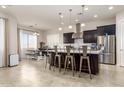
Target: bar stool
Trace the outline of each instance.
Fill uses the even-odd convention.
[[[52,56],[50,52],[49,54],[48,48],[47,46],[46,60],[45,69],[46,69],[48,62],[49,64],[49,70],[51,70],[52,60],[51,62]]]
[[[84,55],[80,56],[80,63],[79,76],[80,78],[81,70],[88,70],[86,69],[82,69],[83,58],[84,59],[88,60],[87,61],[89,74],[90,74],[90,79],[92,79],[91,74],[91,70],[90,63],[89,56],[87,56],[87,46],[82,46],[82,49],[83,53],[82,54]]]
[[[69,66],[71,63],[72,71],[73,77],[74,75],[74,70],[76,70],[76,67],[74,55],[73,55],[70,54],[71,49],[72,50],[71,46],[66,46],[66,50],[67,54],[65,58],[65,61],[64,72],[65,75],[66,70]],[[73,49],[73,54],[74,54],[74,50]]]
[[[61,72],[61,55],[58,54],[58,47],[56,46],[54,46],[55,52],[54,62],[53,67],[53,71],[55,71],[55,66],[57,66],[56,61],[58,57],[58,60],[59,72]]]

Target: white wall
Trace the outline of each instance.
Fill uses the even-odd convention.
[[[117,55],[116,53],[117,57],[117,65],[120,66],[121,65],[120,60],[121,56],[120,58],[121,54],[120,56],[121,52],[120,54],[121,44],[122,46],[121,42],[121,38],[120,37],[122,33],[120,33],[122,32],[118,30],[120,29],[119,26],[120,28],[120,23],[118,23],[122,20],[124,20],[124,11],[119,13],[116,15],[116,43]],[[123,41],[124,41],[124,40],[123,39]]]
[[[18,50],[17,43],[17,20],[13,18],[9,18],[7,22],[7,26],[6,24],[7,28],[7,31],[9,35],[8,39],[9,45],[9,54],[17,54],[18,53],[17,50]]]
[[[16,18],[13,17],[13,16],[6,14],[5,14],[1,12],[0,15],[0,17],[5,18],[6,21],[5,22],[6,38],[6,59],[7,59],[5,63],[7,67],[8,63],[8,59],[10,58],[8,58],[10,54],[17,54],[17,48],[18,50],[17,43],[17,22]]]
[[[97,29],[97,26],[101,26],[105,25],[114,24],[116,23],[116,18],[110,18],[112,19],[107,19],[96,21],[89,22],[85,23],[87,25],[84,27],[80,29],[84,30],[90,30]],[[58,33],[60,37],[60,43],[63,44],[63,33],[71,32],[75,32],[76,30],[75,31],[76,28],[74,24],[73,29],[70,30],[66,27],[64,27],[62,31],[58,31],[58,29],[57,28],[53,30],[48,31],[46,32],[46,36],[50,34],[57,34]],[[47,41],[47,40],[46,39],[46,41]]]
[[[41,35],[41,41],[43,42],[47,42],[47,37],[46,39],[47,32],[46,31],[42,31],[40,35]]]

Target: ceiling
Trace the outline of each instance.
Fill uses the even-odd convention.
[[[60,19],[58,14],[60,11],[63,15],[64,26],[68,26],[69,24],[69,18],[70,12],[69,14],[69,9],[72,9],[72,24],[76,24],[75,19],[77,19],[77,13],[79,13],[83,10],[80,9],[82,9],[80,5],[11,5],[13,6],[8,6],[8,7],[4,9],[0,7],[0,10],[4,12],[12,15],[16,17],[18,21],[19,26],[20,25],[30,27],[28,26],[33,26],[33,28],[35,28],[43,30],[49,30],[57,28],[60,26]],[[88,5],[84,7],[88,7],[89,10],[84,12],[83,16],[79,16],[79,20],[82,22],[87,22],[91,21],[104,19],[113,18],[115,17],[117,13],[124,10],[124,6],[118,5],[119,6],[114,6],[114,9],[112,10],[108,10],[109,5]],[[94,18],[93,15],[96,14],[98,15],[98,18]]]

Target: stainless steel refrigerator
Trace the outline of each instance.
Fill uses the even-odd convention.
[[[116,47],[115,40],[115,35],[107,35],[103,36],[98,36],[97,39],[97,45],[101,47],[103,47],[103,51],[102,52],[99,56],[99,61],[100,63],[111,64],[116,64],[116,49],[115,51]]]

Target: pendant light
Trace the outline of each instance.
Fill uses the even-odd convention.
[[[64,23],[62,19],[63,19],[63,16],[61,12],[59,12],[60,23],[60,27],[58,29],[60,32],[62,30],[62,26]]]
[[[76,31],[72,36],[72,38],[77,39],[83,39],[83,31],[81,29],[81,24],[83,28],[83,26],[85,26],[84,22],[82,25],[79,18],[79,16],[83,17],[84,9],[84,5],[80,6],[82,7],[82,11],[76,15],[78,15],[77,19],[78,17],[77,21],[78,20],[76,23]]]
[[[69,9],[70,15],[69,24],[68,28],[71,29],[72,29],[71,20],[71,15],[72,9]]]
[[[80,6],[82,7],[82,18],[84,14],[84,9],[86,11],[88,10],[88,7],[84,7],[86,6],[84,5]],[[83,34],[83,28],[85,25],[85,23],[81,23],[82,31]],[[85,9],[86,8],[86,10]]]

